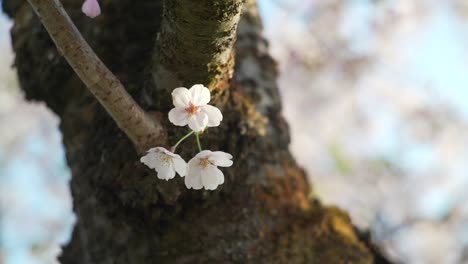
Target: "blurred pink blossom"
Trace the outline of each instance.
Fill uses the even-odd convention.
[[[91,18],[94,18],[100,15],[101,14],[101,10],[99,4],[97,0],[86,0],[83,4],[82,8],[82,12]]]

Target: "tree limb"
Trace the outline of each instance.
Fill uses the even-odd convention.
[[[236,38],[236,32],[244,0],[164,0],[161,30],[156,43],[156,47],[153,59],[153,75],[159,95],[167,87],[185,86],[200,83],[205,85],[212,90],[224,79],[225,83],[232,76],[234,61],[232,54],[232,48]]]
[[[76,73],[98,100],[118,125],[132,141],[136,146],[138,150],[145,150],[152,146],[164,143],[166,137],[165,130],[158,120],[149,116],[135,101],[127,92],[123,85],[113,73],[105,66],[82,36],[64,9],[59,0],[28,0],[57,47]]]

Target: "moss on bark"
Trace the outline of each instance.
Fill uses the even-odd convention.
[[[150,93],[155,95],[157,101],[161,98],[170,98],[167,93],[174,87],[189,86],[199,83],[203,84],[213,90],[224,82],[228,81],[232,75],[233,63],[232,49],[235,39],[237,26],[240,16],[243,0],[164,0],[163,5],[161,30],[157,38],[153,60],[152,74],[156,85]],[[159,106],[166,106],[168,101],[162,101]]]

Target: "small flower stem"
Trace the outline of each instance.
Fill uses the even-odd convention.
[[[180,143],[181,143],[195,132],[193,131],[190,132],[181,138],[181,139],[171,148],[175,150]]]
[[[202,149],[199,137],[199,133],[195,133],[196,137],[199,150],[200,151],[202,151]]]

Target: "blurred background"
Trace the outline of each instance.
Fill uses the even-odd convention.
[[[284,114],[289,122],[292,134],[291,149],[298,161],[307,171],[313,184],[313,192],[326,204],[335,204],[349,212],[355,225],[361,229],[370,231],[372,239],[389,259],[397,263],[468,263],[468,165],[468,0],[258,0],[271,53],[278,62],[280,73],[279,84],[283,96]],[[40,102],[25,102],[19,89],[12,64],[13,57],[8,31],[12,23],[0,14],[0,263],[56,263],[55,258],[60,251],[59,245],[67,242],[75,220],[73,215],[69,188],[70,172],[66,165],[57,118]]]
[[[59,120],[43,103],[25,101],[17,83],[16,74],[13,67],[13,54],[11,48],[9,31],[11,24],[4,15],[0,13],[0,264],[42,264],[57,263],[56,258],[60,251],[60,244],[65,243],[69,240],[75,219],[72,210],[72,202],[69,187],[70,173],[66,164],[60,132],[58,128]]]

